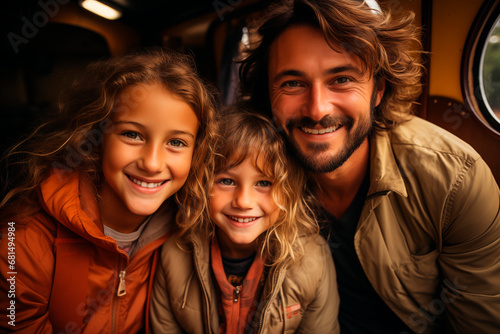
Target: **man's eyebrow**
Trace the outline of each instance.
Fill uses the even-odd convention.
[[[273,82],[281,80],[284,77],[289,76],[300,77],[304,77],[305,75],[305,73],[297,70],[284,70],[276,74],[272,80]]]
[[[354,66],[350,65],[346,65],[344,66],[340,66],[328,69],[325,72],[326,75],[330,75],[335,74],[346,72],[353,72],[357,74],[362,75],[363,73],[360,69]]]
[[[340,66],[327,69],[324,73],[326,74],[324,75],[331,75],[346,72],[353,72],[357,74],[362,75],[363,73],[360,69],[354,66],[350,65],[343,65],[345,66]],[[284,77],[290,76],[295,77],[304,77],[307,75],[303,72],[298,70],[288,69],[289,70],[284,70],[280,72],[272,78],[273,83],[274,82],[279,81]]]

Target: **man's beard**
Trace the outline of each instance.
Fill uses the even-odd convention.
[[[288,132],[286,136],[289,143],[292,153],[305,169],[313,173],[326,173],[334,171],[345,163],[371,133],[373,126],[373,117],[375,109],[375,102],[376,94],[374,93],[371,99],[370,106],[370,112],[368,117],[363,117],[353,133],[354,121],[351,117],[345,115],[334,117],[328,115],[324,117],[319,121],[315,121],[308,117],[289,121],[286,125]],[[305,151],[310,153],[303,152],[293,136],[293,130],[305,127],[313,128],[316,124],[320,124],[324,128],[341,125],[347,133],[344,146],[337,154],[324,158],[320,160],[317,156],[318,153],[327,152],[330,148],[331,143],[311,143],[307,144]]]

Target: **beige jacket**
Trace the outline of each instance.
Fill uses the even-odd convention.
[[[335,271],[329,248],[320,236],[316,241],[312,240],[304,245],[306,252],[300,263],[293,265],[288,268],[281,267],[268,273],[261,297],[250,332],[255,333],[340,333],[337,317],[339,304]],[[182,251],[176,244],[174,236],[165,243],[162,249],[162,257],[157,272],[153,288],[150,318],[152,331],[158,333],[220,334],[217,295],[214,285],[215,281],[211,272],[209,244],[207,240],[198,239],[193,241],[193,252]]]
[[[376,291],[395,313],[417,333],[496,333],[500,332],[500,192],[491,171],[483,160],[469,145],[430,123],[416,117],[390,131],[372,136],[371,143],[370,187],[353,242],[363,268]]]

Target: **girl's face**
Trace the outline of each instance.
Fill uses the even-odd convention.
[[[111,119],[112,123],[111,130],[104,135],[102,146],[102,165],[105,183],[101,191],[102,200],[100,204],[102,220],[105,225],[125,233],[134,231],[147,216],[153,214],[164,201],[180,189],[188,177],[198,128],[198,120],[196,114],[188,104],[158,84],[147,85],[141,84],[129,88],[122,93],[117,100],[116,109]]]
[[[271,226],[275,223],[279,215],[279,209],[271,195],[271,189],[274,180],[262,174],[254,165],[255,159],[249,156],[242,163],[228,170],[215,175],[215,182],[211,192],[210,201],[210,217],[217,227],[217,235],[222,254],[232,258],[240,258],[252,255],[256,250],[256,239]],[[261,167],[263,163],[260,158],[257,162]]]

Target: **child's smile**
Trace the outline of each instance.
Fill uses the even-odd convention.
[[[104,135],[102,150],[103,173],[106,181],[101,191],[102,200],[101,213],[104,224],[118,231],[133,230],[149,215],[155,212],[165,200],[175,193],[184,185],[189,173],[198,127],[198,120],[196,114],[188,104],[158,84],[152,85],[140,85],[127,90],[120,95],[116,110],[112,116],[112,131]],[[120,226],[109,226],[111,223]],[[133,99],[134,95],[140,98]]]
[[[280,210],[272,198],[272,179],[262,174],[254,165],[255,159],[251,156],[245,159],[242,163],[225,171],[215,175],[215,183],[211,191],[210,204],[210,212],[212,221],[216,224],[218,238],[222,253],[227,256],[236,258],[250,255],[257,251],[255,247],[257,238],[276,222]],[[262,164],[261,158],[257,163]]]
[[[134,185],[136,189],[140,192],[149,193],[153,193],[162,189],[164,185],[169,181],[167,180],[150,180],[137,178],[133,176],[129,175],[127,175],[129,179]]]

